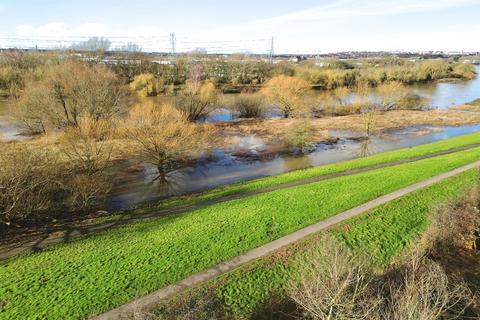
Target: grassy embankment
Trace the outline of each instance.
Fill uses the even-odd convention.
[[[349,170],[358,169],[380,164],[422,156],[454,148],[466,146],[473,144],[480,143],[480,132],[473,133],[431,143],[410,148],[391,151],[377,154],[363,158],[359,158],[338,163],[294,171],[275,176],[267,177],[229,185],[212,189],[205,192],[193,194],[187,196],[175,197],[165,200],[153,205],[144,206],[132,211],[133,214],[145,212],[183,205],[186,205],[239,193],[253,191],[286,183],[319,176],[333,174],[343,172]]]
[[[277,251],[277,252],[176,296],[162,305],[154,313],[165,316],[171,312],[181,314],[178,310],[193,310],[197,308],[207,314],[219,313],[234,318],[248,318],[255,314],[265,319],[273,315],[280,316],[284,309],[288,310],[289,306],[285,302],[284,288],[289,282],[299,280],[299,271],[306,262],[305,257],[317,249],[323,233],[319,233],[306,239]],[[420,190],[378,207],[365,214],[334,227],[325,232],[333,235],[345,243],[357,254],[367,255],[380,268],[387,265],[393,258],[404,250],[428,225],[428,214],[437,204],[456,199],[475,184],[478,174],[477,170],[472,170],[424,189]]]
[[[127,302],[136,296],[142,295],[164,286],[289,233],[390,192],[413,183],[477,160],[480,155],[480,147],[464,151],[354,175],[341,177],[218,204],[177,215],[145,220],[50,248],[43,252],[16,257],[0,267],[0,299],[3,310],[0,314],[2,318],[28,318],[77,319],[100,313]],[[327,172],[336,171],[335,166],[329,166]],[[472,136],[467,136],[463,139],[478,141]]]

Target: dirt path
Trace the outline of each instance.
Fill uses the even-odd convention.
[[[242,265],[262,257],[266,256],[283,247],[294,243],[308,236],[321,231],[334,225],[359,215],[378,206],[386,203],[417,190],[427,187],[474,168],[480,167],[480,161],[475,162],[417,183],[393,192],[341,213],[266,244],[206,270],[202,271],[182,280],[154,292],[101,315],[94,317],[93,320],[102,320],[121,319],[127,317],[134,312],[141,310],[150,310],[156,306],[158,302],[174,295],[190,287],[194,286],[230,271]]]
[[[329,179],[361,173],[373,170],[417,161],[480,147],[480,143],[441,151],[421,156],[368,166],[362,168],[349,170],[337,173],[329,174],[298,180],[256,190],[236,193],[231,195],[222,196],[212,199],[201,201],[193,204],[152,211],[132,216],[128,216],[122,217],[115,221],[102,223],[80,227],[63,227],[55,229],[51,229],[49,233],[34,236],[22,242],[3,246],[0,250],[0,261],[3,261],[23,252],[37,252],[50,245],[69,241],[78,237],[87,235],[148,218],[163,216],[180,213],[209,206],[215,204],[248,197],[274,191],[321,181]]]

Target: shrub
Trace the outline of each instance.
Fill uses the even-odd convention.
[[[380,111],[387,111],[392,110],[398,108],[398,103],[408,95],[409,91],[402,83],[394,81],[389,83],[383,84],[377,88],[376,92],[378,96],[380,105],[379,106]]]
[[[465,64],[461,63],[463,64],[456,64],[453,68],[452,75],[453,77],[462,79],[466,80],[470,80],[475,78],[476,76],[476,72],[474,66],[470,64]]]
[[[425,252],[415,250],[406,257],[402,259],[400,263],[395,264],[385,273],[384,280],[385,284],[388,304],[386,308],[389,319],[422,320],[433,320],[442,319],[446,317],[452,319],[457,318],[462,315],[471,304],[473,300],[472,293],[463,281],[456,281],[449,278],[442,267],[437,263],[428,258]]]
[[[74,62],[69,62],[48,68],[45,75],[42,79],[29,82],[16,106],[17,111],[16,115],[25,126],[32,131],[43,132],[47,130],[63,128],[70,126],[77,126],[81,116],[90,115],[94,120],[111,118],[122,113],[125,109],[127,92],[117,77],[110,71],[103,66],[98,65],[91,67],[85,64]]]
[[[130,83],[130,88],[138,93],[142,97],[156,96],[162,89],[162,82],[159,83],[153,74],[140,74],[135,76],[134,80]]]
[[[190,121],[195,121],[205,119],[215,108],[218,101],[218,94],[212,82],[202,82],[189,80],[179,94],[175,102],[176,108]]]
[[[289,77],[281,75],[282,76],[277,76],[269,80],[265,85],[262,91],[268,99],[279,107],[285,118],[290,117],[293,113],[298,112],[305,111],[306,107],[304,99],[306,92],[310,89],[310,85],[303,79],[295,77]]]
[[[287,145],[299,149],[301,153],[304,153],[308,148],[312,146],[313,142],[313,129],[311,124],[307,119],[302,119],[302,120],[292,123],[288,128],[286,136],[286,141]]]
[[[427,99],[417,94],[413,93],[407,93],[407,94],[400,98],[396,103],[397,107],[396,109],[405,110],[416,110],[420,111],[425,109],[426,107],[427,109]]]
[[[233,103],[233,107],[239,114],[239,118],[258,118],[262,117],[264,110],[263,106],[264,100],[262,95],[258,94],[241,93],[235,97]]]
[[[110,177],[102,172],[98,172],[93,174],[84,174],[80,173],[73,176],[68,182],[68,188],[69,192],[68,203],[71,209],[85,209],[90,207],[102,200],[103,200],[111,189],[112,185]]]
[[[435,320],[445,318],[454,319],[464,314],[465,310],[473,302],[473,295],[464,282],[449,278],[441,266],[428,258],[425,252],[414,250],[382,273],[377,276],[372,267],[365,259],[354,255],[343,245],[326,237],[320,240],[322,245],[318,250],[306,257],[304,264],[300,270],[300,281],[293,281],[290,285],[288,291],[289,295],[307,319],[376,319]]]
[[[311,252],[309,257],[305,257],[305,263],[300,270],[300,282],[295,281],[291,283],[287,291],[292,299],[301,309],[305,318],[322,320],[339,319],[376,319],[378,315],[381,300],[377,298],[375,290],[375,276],[371,267],[366,260],[353,255],[346,247],[334,239],[326,236],[319,240],[321,244],[318,250]]]
[[[67,171],[58,160],[54,153],[43,147],[36,147],[29,144],[11,144],[3,143],[0,155],[0,195],[0,222],[7,223],[20,221],[30,217],[44,213],[51,209],[58,208],[62,204],[57,200],[62,199],[64,192],[64,175]]]
[[[93,175],[104,172],[109,166],[112,158],[113,147],[108,140],[110,133],[110,123],[105,120],[95,121],[87,117],[81,119],[77,127],[67,128],[59,140],[59,147],[62,153],[71,166],[82,173],[89,175]]]
[[[54,136],[48,138],[54,139],[53,143],[46,139],[41,141],[12,143],[5,143],[1,144],[0,163],[1,168],[0,175],[0,222],[21,222],[26,219],[35,218],[49,218],[71,210],[86,209],[103,199],[111,187],[111,180],[107,172],[112,162],[111,157],[113,148],[107,140],[107,129],[102,120],[96,121],[82,118],[78,127],[70,127],[65,130],[58,139]]]
[[[0,68],[0,95],[15,97],[19,94],[20,91],[23,86],[24,82],[23,76],[21,70],[13,68],[12,66],[5,66]]]
[[[166,104],[158,106],[150,102],[145,102],[134,107],[130,112],[128,120],[129,127],[127,135],[131,142],[134,150],[140,157],[144,161],[154,165],[158,168],[159,177],[163,178],[169,172],[177,169],[183,166],[187,163],[195,156],[205,149],[210,133],[208,128],[189,123],[185,116],[180,112],[171,106]]]

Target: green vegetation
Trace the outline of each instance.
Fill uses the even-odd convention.
[[[4,307],[1,316],[9,318],[39,318],[60,319],[81,318],[102,312],[126,302],[136,296],[147,293],[272,240],[402,187],[477,160],[480,155],[480,147],[470,150],[348,176],[342,177],[219,204],[178,215],[146,220],[114,229],[65,244],[52,247],[43,252],[16,257],[0,267],[0,298]]]
[[[303,119],[299,122],[294,123],[289,126],[286,137],[286,145],[298,149],[303,154],[308,148],[312,147],[314,139],[313,138],[313,131],[311,123],[307,119]]]
[[[185,196],[171,198],[154,205],[149,205],[133,210],[132,213],[136,213],[182,205],[186,205],[198,202],[217,198],[238,193],[252,191],[313,177],[338,173],[342,172],[395,161],[419,157],[437,152],[459,147],[480,143],[480,133],[476,132],[440,141],[405,149],[396,150],[328,165],[294,171],[276,176],[267,177],[217,188],[201,193]]]
[[[183,305],[194,306],[210,305],[208,300],[215,304],[213,311],[219,311],[225,314],[229,314],[228,318],[243,318],[259,312],[260,317],[268,318],[268,311],[278,314],[281,310],[285,286],[292,281],[298,281],[301,269],[309,262],[305,259],[323,245],[318,241],[324,238],[325,233],[331,234],[352,249],[354,253],[367,256],[377,267],[383,267],[390,263],[393,257],[403,252],[429,225],[428,213],[439,204],[456,198],[475,185],[478,171],[472,170],[437,184],[410,194],[378,207],[361,216],[334,227],[324,233],[320,233],[287,247],[267,257],[244,266],[232,272],[208,282],[168,301],[157,310],[157,315],[174,314],[178,316]],[[268,303],[278,303],[271,306],[272,310],[268,308]]]

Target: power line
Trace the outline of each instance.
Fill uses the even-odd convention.
[[[33,48],[44,49],[64,49],[80,42],[86,41],[92,38],[101,38],[110,42],[110,48],[120,48],[130,44],[134,43],[142,47],[143,51],[154,52],[169,52],[172,54],[179,52],[186,52],[200,50],[205,50],[209,53],[238,53],[242,52],[259,53],[267,53],[271,59],[274,53],[274,38],[238,39],[240,40],[210,40],[204,41],[194,40],[187,37],[180,37],[181,41],[173,32],[167,36],[163,35],[155,36],[123,36],[99,37],[77,36],[47,37],[48,36],[0,36],[0,48],[10,48],[29,49]]]

